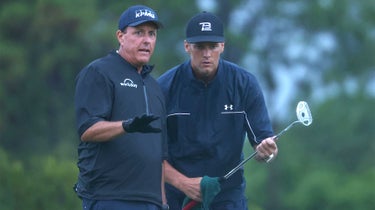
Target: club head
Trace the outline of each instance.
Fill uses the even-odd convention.
[[[296,109],[296,113],[299,123],[300,121],[303,125],[307,126],[311,125],[313,120],[311,112],[308,105],[305,101],[300,101],[297,105]]]

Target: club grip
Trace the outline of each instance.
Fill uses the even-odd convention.
[[[190,210],[192,209],[199,204],[199,202],[194,200],[192,200],[186,204],[183,208],[182,210]],[[221,182],[225,181],[226,180],[228,179],[224,176],[221,177],[219,177],[218,181]]]
[[[198,205],[199,202],[195,201],[196,200],[192,200],[186,204],[183,208],[182,210],[189,210],[193,208],[197,205]]]

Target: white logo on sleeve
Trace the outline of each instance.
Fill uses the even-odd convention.
[[[202,26],[201,31],[212,31],[211,24],[210,22],[200,22],[202,23],[198,23]]]
[[[136,84],[130,79],[127,78],[123,81],[125,82],[120,83],[121,86],[124,86],[133,88],[137,88],[137,84]]]

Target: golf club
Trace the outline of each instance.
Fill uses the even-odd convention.
[[[300,123],[304,125],[305,126],[310,126],[313,120],[311,112],[308,105],[305,101],[299,101],[297,105],[296,110],[297,120],[293,122],[284,129],[277,134],[274,138],[276,140],[284,133],[292,127],[298,123]],[[257,153],[257,151],[256,151],[242,161],[234,168],[226,174],[218,179],[220,182],[226,180],[236,172],[248,161],[254,157]],[[183,209],[184,210],[189,210],[191,209],[199,203],[195,200],[191,200]],[[271,158],[267,160],[265,161],[268,162]]]
[[[284,133],[292,127],[298,123],[300,123],[304,125],[305,126],[310,126],[313,120],[311,112],[308,105],[305,101],[300,101],[297,105],[296,110],[297,120],[293,122],[288,126],[276,135],[274,138],[276,140]],[[234,168],[225,175],[219,179],[224,180],[226,180],[227,179],[240,169],[245,163],[254,157],[257,153],[257,151],[253,153],[241,162]]]

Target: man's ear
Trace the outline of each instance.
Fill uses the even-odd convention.
[[[221,49],[222,47],[221,53],[224,51],[225,47],[225,43],[223,42],[224,43],[219,43],[222,45]]]
[[[190,53],[190,47],[189,43],[185,40],[184,41],[184,48],[187,53]]]
[[[125,34],[120,30],[117,30],[116,32],[116,36],[119,43],[121,45],[122,40],[122,36]]]

